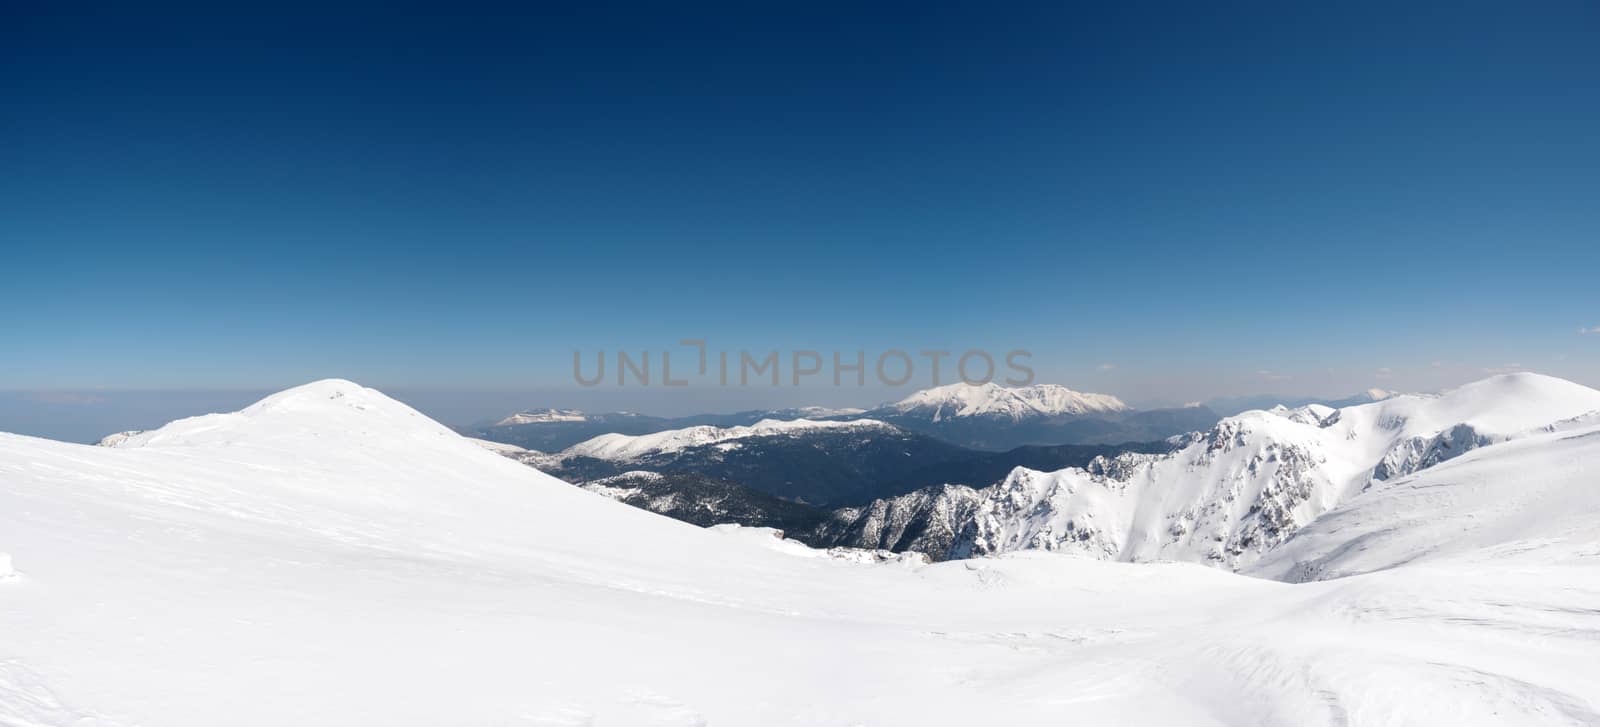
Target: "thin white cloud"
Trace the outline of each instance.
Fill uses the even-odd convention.
[[[1593,326],[1595,327],[1585,328],[1580,327],[1578,330],[1578,335],[1596,334],[1600,334],[1600,326]]]
[[[1375,373],[1376,377],[1380,379],[1386,379],[1392,377],[1393,372],[1391,368],[1387,367],[1379,367]]]
[[[1117,364],[1107,362],[1099,365],[1098,368],[1103,371],[1108,371],[1113,370],[1117,368]]]

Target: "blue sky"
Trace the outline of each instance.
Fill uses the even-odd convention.
[[[614,395],[570,386],[571,351],[662,349],[690,336],[730,349],[1029,348],[1041,379],[1155,403],[1259,392],[1337,394],[1371,386],[1436,389],[1515,364],[1600,386],[1600,321],[1600,42],[1600,10],[1591,3],[1450,4],[1120,4],[1110,7],[878,4],[556,7],[358,10],[81,8],[39,3],[10,6],[0,27],[0,149],[4,283],[0,288],[0,390],[268,390],[330,375],[403,390],[537,391],[553,404]],[[853,399],[857,393],[780,391],[641,397],[643,409]]]

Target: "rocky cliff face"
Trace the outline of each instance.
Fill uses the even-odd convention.
[[[864,506],[839,509],[818,527],[814,537],[819,542],[850,547],[922,552],[935,559],[946,559],[961,530],[973,519],[975,506],[981,499],[976,489],[961,485],[939,485],[892,498],[876,500]]]

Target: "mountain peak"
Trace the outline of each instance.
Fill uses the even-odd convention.
[[[1590,393],[1594,390],[1571,381],[1549,375],[1525,371],[1493,375],[1461,386],[1446,393],[1453,394],[1462,392],[1491,391],[1513,395],[1534,393],[1557,394],[1568,394],[1581,391]]]
[[[101,445],[123,448],[209,444],[249,444],[310,437],[338,437],[377,438],[392,442],[412,441],[454,433],[410,407],[378,391],[344,379],[324,379],[288,389],[268,396],[236,412],[210,414],[177,420],[155,430],[108,437]]]
[[[1491,376],[1426,399],[1435,400],[1430,407],[1434,419],[1468,422],[1482,430],[1510,434],[1532,427],[1545,425],[1552,421],[1600,410],[1600,391],[1561,378],[1529,372],[1517,372]],[[1422,397],[1393,397],[1382,404],[1402,400]]]
[[[935,420],[963,417],[988,416],[1020,420],[1025,418],[1127,411],[1131,408],[1115,396],[1078,392],[1061,385],[1047,384],[1010,388],[991,382],[977,385],[959,382],[919,391],[885,408],[902,413],[917,411],[930,412]]]
[[[376,390],[369,389],[346,379],[328,378],[289,388],[265,397],[240,412],[259,411],[279,411],[326,405],[321,402],[335,402],[348,397],[353,397],[347,404],[358,403],[358,400],[379,401],[394,401]]]

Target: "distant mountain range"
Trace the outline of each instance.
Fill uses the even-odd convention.
[[[1037,385],[1021,387],[1006,387],[990,382],[979,385],[957,383],[919,391],[897,402],[878,407],[873,413],[915,414],[935,421],[962,418],[981,418],[1017,421],[1064,416],[1119,413],[1132,409],[1114,395],[1080,393],[1059,385]]]
[[[535,409],[515,413],[487,426],[457,428],[462,434],[545,452],[558,451],[603,434],[641,435],[700,426],[722,427],[751,426],[763,420],[828,420],[873,419],[965,448],[1004,451],[1027,445],[1104,444],[1152,441],[1210,426],[1220,417],[1204,406],[1136,411],[1112,395],[1077,392],[1057,384],[1010,388],[995,384],[971,385],[960,383],[918,391],[901,400],[869,409],[808,407],[675,417],[659,417],[623,412],[591,414],[571,409]]]
[[[732,483],[791,501],[829,506],[856,504],[909,492],[932,482],[920,479],[928,469],[944,463],[967,462],[979,453],[875,420],[763,420],[748,426],[719,427],[703,425],[638,435],[602,434],[554,453],[521,450],[502,452],[569,482],[584,483],[636,471],[694,475],[711,480]]]
[[[838,547],[924,552],[943,558],[979,487],[951,483],[995,483],[1020,466],[1052,471],[1130,452],[1161,452],[1172,448],[1168,442],[1137,445],[1061,445],[1053,447],[1025,447],[1005,453],[939,449],[950,458],[934,464],[916,462],[918,448],[905,443],[934,441],[887,426],[862,439],[843,452],[832,450],[842,429],[789,427],[785,431],[737,438],[739,446],[721,451],[744,453],[731,464],[706,452],[735,440],[731,438],[607,460],[568,452],[550,455],[478,439],[480,445],[594,492],[646,510],[702,526],[729,523],[782,530],[786,536],[819,548]],[[837,506],[774,494],[767,490],[790,491],[795,473],[813,472],[802,478],[812,499],[843,491],[852,505]],[[845,483],[866,480],[869,490],[900,494],[869,499],[842,484],[830,485],[841,472]],[[790,473],[778,481],[764,475],[768,468]],[[946,502],[961,510],[941,514]]]
[[[856,505],[938,484],[965,483],[980,486],[1000,479],[1017,466],[1056,469],[1126,452],[1160,452],[1172,448],[1169,442],[1128,443],[1119,445],[1023,446],[1002,453],[964,448],[878,420],[763,420],[748,426],[719,427],[702,425],[639,435],[602,434],[552,454],[485,440],[484,445],[573,483],[583,483],[636,471],[695,475],[714,481],[733,483],[793,501],[829,506]]]
[[[791,434],[797,437],[812,437],[836,433],[859,434],[869,438],[875,435],[898,437],[901,433],[892,426],[876,420],[862,419],[841,421],[796,419],[792,420],[764,419],[752,425],[720,427],[708,424],[641,435],[606,434],[576,444],[560,453],[567,458],[588,458],[613,461],[632,461],[664,455],[671,455],[702,446],[711,446],[718,452],[730,452],[742,447],[746,440],[762,440]]]
[[[1330,511],[1360,495],[1492,445],[1600,422],[1600,392],[1558,379],[1529,373],[1493,377],[1437,396],[1402,395],[1338,409],[1317,404],[1250,411],[1183,438],[1180,446],[1167,453],[1124,453],[1057,470],[1019,467],[988,488],[945,485],[838,511],[819,530],[820,541],[894,550],[917,549],[937,559],[973,557],[1026,549],[1066,550],[1112,561],[1178,560],[1208,562],[1231,569],[1246,569]],[[1273,577],[1299,581],[1325,576],[1321,572],[1290,573],[1275,563]],[[1280,560],[1305,569],[1304,558]],[[1324,558],[1349,556],[1323,550]],[[1412,499],[1426,494],[1412,488]]]
[[[604,434],[551,455],[484,443],[515,459],[629,504],[697,524],[731,523],[778,528],[812,546],[924,552],[935,559],[963,558],[1022,549],[1068,550],[1114,560],[1206,560],[1232,569],[1247,567],[1327,511],[1376,485],[1420,472],[1482,447],[1588,421],[1600,407],[1600,392],[1546,376],[1517,374],[1495,377],[1435,397],[1368,392],[1365,402],[1338,408],[1317,404],[1249,411],[1167,440],[1119,445],[1022,446],[1001,453],[963,448],[881,419],[761,421],[749,426],[693,427],[641,435]],[[1017,407],[1010,397],[938,398],[918,395],[919,404],[869,410],[917,424],[972,420],[1017,422],[1055,415]]]
[[[1210,426],[1220,417],[1204,406],[1136,411],[1112,395],[1084,394],[1052,384],[1008,389],[991,383],[981,386],[959,384],[920,391],[900,401],[871,409],[863,415],[972,449],[1004,451],[1027,445],[1100,444],[1152,441]]]
[[[815,407],[674,418],[552,409],[522,411],[472,433],[498,443],[501,453],[582,487],[654,512],[701,525],[727,523],[778,528],[812,546],[921,551],[939,559],[1025,548],[1093,550],[1102,557],[1120,557],[1132,530],[1123,507],[1165,522],[1137,525],[1187,534],[1206,528],[1198,556],[1233,563],[1286,536],[1306,516],[1306,493],[1319,488],[1298,478],[1322,476],[1328,455],[1272,440],[1247,446],[1253,453],[1246,461],[1204,455],[1229,450],[1236,438],[1284,420],[1303,425],[1341,416],[1341,409],[1316,402],[1254,411],[1221,420],[1208,406],[1136,411],[1114,396],[1082,393],[1052,385],[1013,388],[959,384],[920,391],[898,401],[864,410]],[[1427,399],[1374,390],[1336,402],[1350,408],[1382,401],[1392,408]],[[1157,497],[1178,499],[1154,508],[1128,492],[1131,481]],[[1210,488],[1203,506],[1173,494],[1194,487]],[[1473,439],[1462,435],[1439,446],[1452,453]],[[1226,518],[1203,510],[1220,506],[1211,500],[1233,503]],[[1082,511],[1084,501],[1116,513]],[[1344,495],[1323,493],[1316,502],[1335,501]],[[1408,471],[1397,462],[1381,472]],[[1364,441],[1377,436],[1355,431]]]
[[[956,384],[918,391],[902,399],[868,409],[800,408],[666,418],[623,412],[593,414],[571,409],[529,409],[464,433],[500,445],[500,452],[569,482],[602,491],[637,506],[691,522],[710,520],[780,528],[813,545],[927,549],[940,558],[954,541],[954,534],[928,535],[955,527],[949,518],[965,512],[980,491],[1005,479],[1018,467],[1043,472],[1089,466],[1099,458],[1162,454],[1180,445],[1172,437],[1208,429],[1217,423],[1217,414],[1203,406],[1139,411],[1110,395],[1078,392],[1055,384],[1020,387]]]
[[[582,411],[567,409],[550,409],[525,410],[507,417],[495,423],[496,427],[505,427],[529,424],[561,423],[582,422],[588,419]]]
[[[531,409],[515,413],[488,425],[455,427],[458,432],[472,437],[509,444],[538,451],[554,452],[603,434],[641,435],[700,426],[719,427],[752,426],[763,420],[828,419],[846,419],[860,416],[866,410],[858,409],[818,407],[799,407],[783,409],[750,410],[725,414],[703,414],[680,417],[660,417],[627,412],[590,413],[569,409]]]

